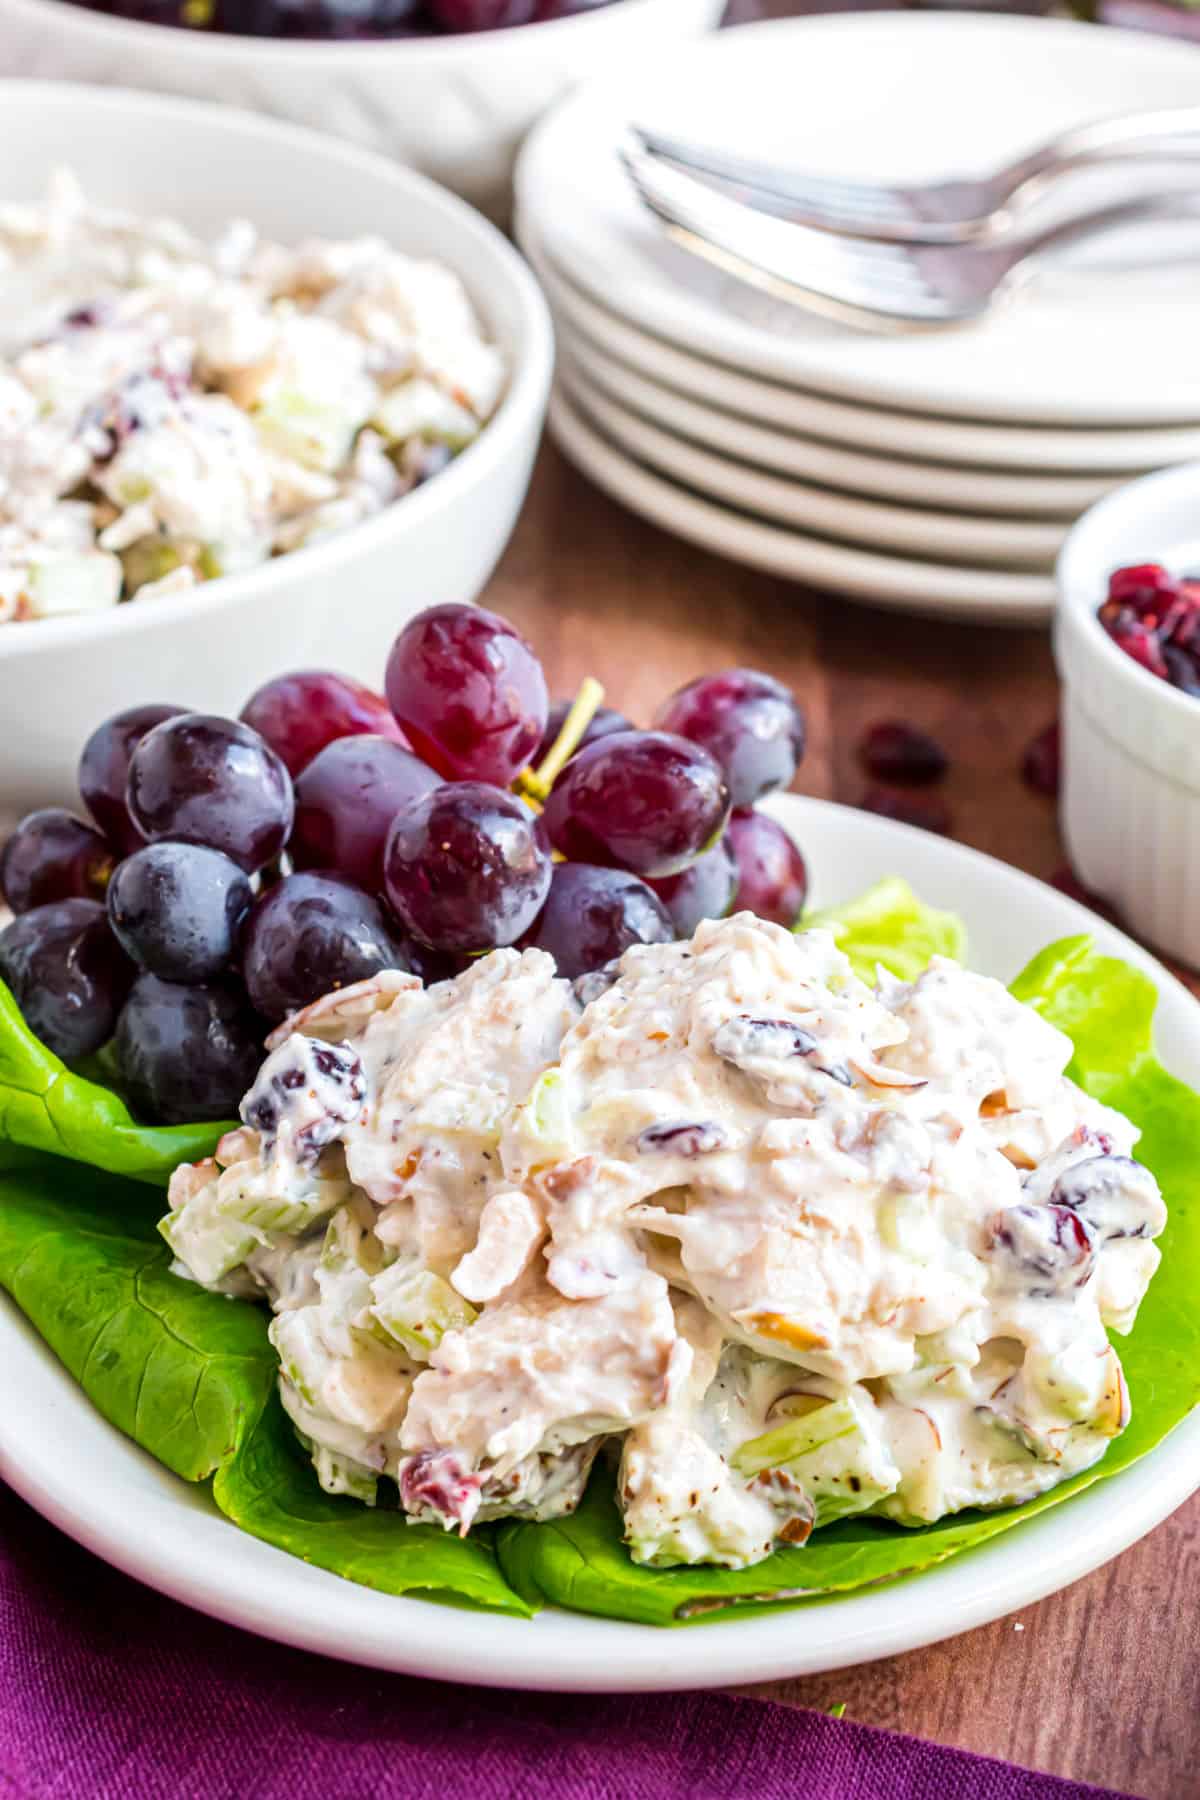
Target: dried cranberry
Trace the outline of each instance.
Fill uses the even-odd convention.
[[[1168,643],[1162,646],[1162,655],[1166,668],[1167,678],[1172,685],[1184,692],[1200,698],[1200,654],[1196,651],[1185,649],[1176,644]]]
[[[1133,565],[1115,570],[1109,577],[1108,598],[1130,607],[1139,615],[1149,612],[1162,612],[1179,593],[1179,584],[1163,565],[1149,564]]]
[[[945,803],[933,797],[893,791],[882,787],[873,787],[867,791],[860,803],[862,809],[896,821],[947,836],[951,831],[951,816]]]
[[[640,1152],[662,1152],[689,1157],[708,1154],[724,1149],[728,1141],[727,1134],[718,1123],[711,1121],[663,1123],[647,1126],[638,1136],[637,1147]]]
[[[398,1483],[402,1507],[415,1519],[433,1519],[447,1526],[457,1526],[461,1535],[465,1535],[480,1504],[481,1476],[468,1468],[454,1451],[422,1451],[399,1465]]]
[[[1057,721],[1045,728],[1032,739],[1024,753],[1021,766],[1023,780],[1036,792],[1050,796],[1058,794],[1060,779],[1060,727]]]
[[[1100,609],[1100,621],[1114,642],[1126,655],[1159,678],[1169,679],[1157,631],[1144,621],[1133,616],[1127,608],[1117,609],[1115,613],[1107,606]]]
[[[945,775],[950,761],[939,744],[925,732],[900,721],[880,721],[868,729],[859,746],[859,758],[866,771],[879,780],[915,786],[935,783]]]

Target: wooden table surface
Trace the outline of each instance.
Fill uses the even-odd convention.
[[[1055,715],[1056,683],[1047,634],[942,624],[872,610],[749,571],[691,548],[625,512],[546,446],[517,535],[482,601],[517,622],[543,655],[554,694],[567,695],[588,672],[603,680],[612,703],[644,723],[662,696],[696,674],[734,664],[758,665],[789,683],[807,708],[810,744],[796,784],[805,793],[855,805],[865,790],[854,749],[864,724],[895,715],[932,730],[953,759],[946,791],[958,839],[1046,878],[1063,864],[1052,802],[1033,795],[1019,779],[1020,755],[1030,737]],[[848,1716],[1156,1800],[1191,1800],[1200,1795],[1200,1500],[1199,1495],[1115,1563],[1018,1615],[932,1648],[824,1676],[770,1684],[747,1691],[787,1703],[824,1709],[845,1701]]]

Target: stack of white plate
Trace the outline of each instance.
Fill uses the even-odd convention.
[[[525,148],[517,172],[517,233],[554,307],[561,359],[550,427],[566,454],[612,495],[685,539],[753,566],[877,604],[984,620],[1038,622],[1050,612],[1054,556],[1072,520],[1097,497],[1138,472],[1200,456],[1200,228],[1195,223],[1106,240],[1101,250],[1047,267],[1035,284],[976,327],[913,336],[867,335],[786,306],[671,245],[626,181],[615,147],[631,121],[742,153],[844,178],[925,180],[994,166],[1057,131],[1106,114],[1200,102],[1200,50],[1138,35],[1050,20],[968,14],[831,15],[738,28],[584,90],[544,121]],[[1114,175],[1074,175],[1072,203],[1091,203]],[[1180,183],[1178,168],[1155,184]],[[1151,253],[1155,269],[1132,266]]]

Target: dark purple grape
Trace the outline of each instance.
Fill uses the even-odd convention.
[[[426,0],[427,11],[439,27],[446,32],[463,33],[505,28],[527,24],[534,18],[536,0]]]
[[[94,731],[85,744],[80,760],[78,777],[81,796],[103,834],[126,855],[140,847],[146,841],[128,813],[126,798],[129,764],[135,747],[152,728],[170,718],[179,716],[187,709],[167,704],[152,704],[135,707],[114,715]]]
[[[28,1026],[47,1047],[66,1060],[82,1058],[101,1048],[110,1038],[135,972],[110,932],[104,906],[89,899],[73,898],[42,905],[17,917],[0,935],[0,977],[7,983]]]
[[[56,900],[72,898],[102,899],[115,864],[114,855],[106,841],[95,830],[64,809],[55,807],[36,811],[21,819],[0,854],[0,892],[13,912],[18,915]]]
[[[719,765],[705,749],[681,737],[663,731],[628,731],[601,738],[570,760],[548,798],[544,816],[553,846],[570,860],[625,868],[648,879],[680,873],[718,838],[728,818],[729,798]]]
[[[354,736],[336,740],[321,750],[295,782],[296,816],[289,848],[296,867],[335,869],[369,892],[379,894],[383,884],[382,853],[393,818],[412,800],[438,786],[442,779],[408,750],[380,736]]]
[[[146,845],[120,864],[108,889],[107,902],[110,925],[117,940],[138,965],[167,981],[186,984],[207,981],[229,967],[235,956],[240,928],[253,900],[249,879],[240,867],[220,851],[187,843],[164,842]]]
[[[424,975],[424,967],[376,900],[334,872],[301,872],[285,876],[257,901],[243,930],[242,973],[255,1009],[274,1024],[326,994],[391,968]]]
[[[505,620],[476,606],[449,604],[429,608],[411,621],[398,636],[389,656],[385,683],[388,702],[417,755],[446,778],[508,785],[535,753],[546,725],[548,702],[544,673],[534,651]]]
[[[950,763],[942,747],[928,734],[901,721],[880,721],[868,729],[859,746],[859,758],[865,769],[879,780],[915,786],[937,783],[946,773]]]
[[[1095,1241],[1089,1226],[1081,1216],[1064,1205],[1036,1205],[1023,1203],[1005,1209],[994,1216],[986,1229],[985,1254],[1001,1265],[1010,1285],[1027,1289],[1031,1297],[1052,1298],[1086,1282],[1094,1269]]]
[[[293,822],[294,799],[291,781],[283,761],[257,733],[242,723],[207,714],[188,713],[159,724],[138,743],[130,759],[127,798],[131,816],[144,837],[152,841],[170,839],[204,845],[224,852],[250,874],[276,858],[287,842]]]
[[[525,946],[539,948],[554,957],[560,975],[570,980],[604,966],[634,944],[669,943],[676,935],[667,909],[644,881],[626,871],[579,863],[555,864],[545,905],[523,942]]]
[[[274,749],[295,779],[330,742],[365,733],[405,746],[406,741],[384,697],[346,676],[330,671],[299,671],[275,678],[254,692],[239,716]]]
[[[654,723],[661,729],[683,736],[705,747],[723,768],[733,807],[748,807],[768,792],[790,785],[803,754],[806,734],[803,714],[792,692],[772,677],[754,670],[738,668],[697,679],[674,693],[659,710]]]
[[[446,784],[412,802],[394,821],[384,853],[385,891],[396,916],[417,941],[439,951],[476,952],[513,944],[529,928],[544,904],[550,884],[552,863],[544,822],[512,794],[483,783]]]
[[[762,813],[749,810],[734,812],[727,831],[738,872],[738,885],[731,912],[748,911],[790,929],[798,922],[807,897],[808,879],[804,858],[792,839],[775,821]]]
[[[1058,1178],[1049,1197],[1052,1207],[1065,1207],[1080,1217],[1098,1241],[1105,1242],[1124,1238],[1154,1235],[1163,1227],[1164,1210],[1157,1182],[1151,1172],[1132,1158],[1104,1153],[1072,1163]]]
[[[680,874],[653,881],[649,884],[666,907],[678,937],[690,938],[701,920],[726,916],[732,909],[738,883],[737,865],[727,835]]]
[[[134,1112],[148,1121],[170,1124],[234,1118],[241,1098],[253,1081],[262,1057],[262,1024],[251,1011],[241,990],[231,983],[184,985],[169,983],[148,972],[138,975],[118,1021],[116,1039],[118,1066]]]
[[[601,706],[596,709],[574,753],[588,744],[615,733],[634,729],[632,723],[622,714],[607,706]],[[556,741],[574,702],[569,700],[556,703],[550,710],[541,743],[533,759],[535,767],[548,756]]]
[[[714,1121],[672,1121],[647,1126],[639,1134],[635,1144],[640,1153],[662,1153],[690,1158],[715,1153],[728,1147],[729,1137],[724,1127]]]

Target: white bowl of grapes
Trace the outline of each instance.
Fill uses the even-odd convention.
[[[537,282],[503,236],[464,203],[418,175],[331,139],[227,108],[155,96],[20,81],[0,84],[4,128],[21,153],[4,159],[0,184],[0,816],[71,795],[81,734],[152,693],[183,707],[229,714],[285,660],[370,676],[405,618],[432,603],[474,600],[506,544],[524,498],[545,409],[554,352],[550,319]]]
[[[235,1118],[270,1038],[295,1022],[336,1038],[339,1008],[373,1008],[402,983],[450,979],[490,952],[546,951],[583,1004],[613,980],[616,961],[630,947],[690,937],[701,920],[745,909],[790,928],[804,910],[808,871],[794,840],[756,803],[790,784],[804,748],[805,722],[794,696],[769,674],[738,668],[698,679],[666,698],[647,728],[634,727],[588,679],[577,694],[553,703],[536,652],[503,618],[477,606],[450,602],[421,611],[400,630],[371,688],[330,669],[286,670],[245,695],[237,717],[180,708],[153,693],[95,726],[79,747],[75,806],[38,808],[19,821],[0,852],[0,895],[13,916],[0,932],[0,978],[46,1050],[117,1089],[137,1118],[154,1125]]]
[[[549,107],[575,85],[696,37],[719,22],[725,0],[0,0],[0,34],[8,73],[126,85],[240,105],[322,128],[417,168],[499,219],[508,215],[513,164],[523,136]]]

